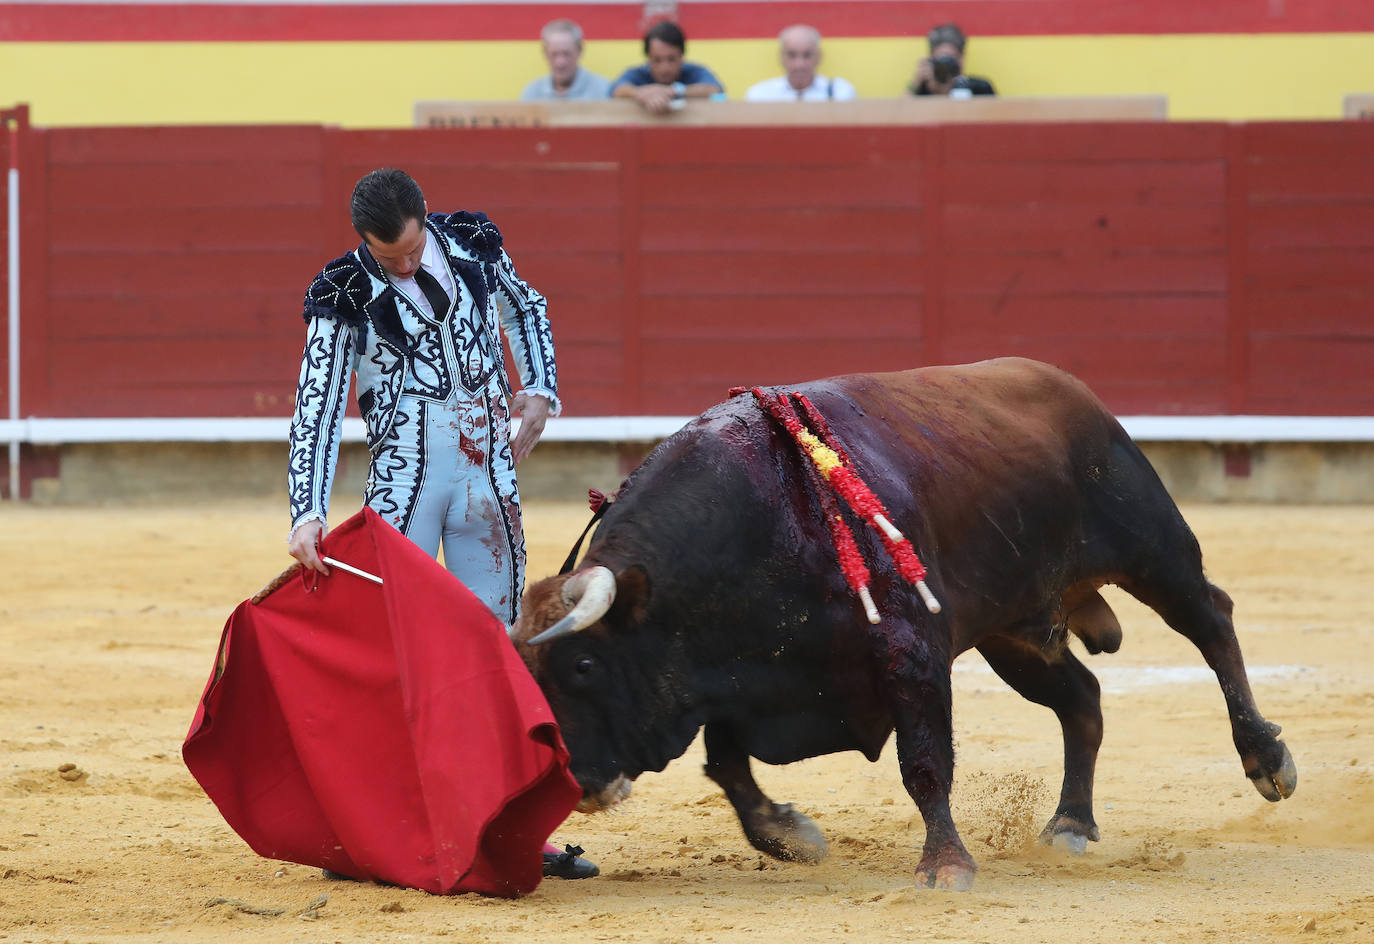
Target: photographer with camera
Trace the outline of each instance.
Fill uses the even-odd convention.
[[[968,98],[975,95],[995,95],[994,86],[985,78],[963,75],[963,61],[967,38],[956,24],[948,23],[933,28],[928,35],[929,55],[919,61],[914,80],[909,89],[914,95],[946,95],[953,98]]]

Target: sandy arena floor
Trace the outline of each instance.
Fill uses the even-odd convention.
[[[1367,617],[1374,580],[1374,507],[1187,507],[1214,581],[1230,591],[1257,698],[1267,717],[1282,724],[1301,776],[1295,797],[1271,806],[1245,780],[1232,746],[1219,690],[1195,650],[1132,600],[1111,596],[1127,632],[1122,652],[1088,660],[1103,682],[1106,731],[1097,784],[1097,814],[1104,838],[1079,859],[1043,850],[1030,841],[1052,811],[1062,768],[1058,728],[1052,714],[1011,694],[973,654],[956,665],[956,822],[982,869],[970,894],[919,892],[911,884],[924,827],[900,784],[892,745],[876,765],[853,753],[757,771],[766,792],[813,815],[832,843],[831,859],[816,867],[775,863],[750,850],[720,792],[702,775],[700,743],[662,774],[644,776],[622,810],[598,817],[574,816],[556,836],[583,844],[604,874],[587,882],[548,881],[523,901],[506,901],[325,881],[315,869],[257,858],[226,826],[180,762],[180,748],[230,609],[287,564],[279,502],[166,510],[0,508],[0,940],[7,942],[386,942],[448,938],[461,942],[604,941],[761,941],[1150,942],[1374,942],[1374,634]],[[528,510],[532,576],[554,571],[587,515],[581,506],[535,504]]]

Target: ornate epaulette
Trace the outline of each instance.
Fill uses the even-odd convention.
[[[474,254],[478,260],[487,263],[494,263],[500,260],[502,247],[502,237],[496,225],[483,213],[474,214],[463,211],[459,211],[442,217],[441,225],[448,229],[457,243]]]
[[[328,263],[312,282],[305,295],[303,317],[308,322],[314,317],[334,318],[350,325],[361,325],[365,319],[365,308],[374,296],[373,280],[354,254],[347,254]]]

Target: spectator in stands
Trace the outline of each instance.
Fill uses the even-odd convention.
[[[661,21],[647,30],[643,42],[647,63],[626,70],[612,85],[612,97],[633,98],[651,114],[663,114],[690,98],[705,99],[724,92],[721,82],[703,65],[684,61],[686,39],[681,28],[671,21]]]
[[[827,77],[816,73],[821,60],[821,34],[814,27],[799,24],[786,27],[779,35],[781,64],[786,74],[755,83],[746,93],[746,100],[763,102],[849,100],[856,98],[856,91],[851,83],[844,79]]]
[[[946,95],[956,98],[965,98],[975,95],[995,95],[994,87],[988,79],[964,75],[963,68],[967,38],[955,23],[947,23],[933,28],[928,35],[929,55],[919,61],[910,91],[916,95]]]
[[[526,86],[521,96],[521,101],[587,99],[606,99],[610,93],[610,83],[605,77],[588,71],[579,65],[583,49],[583,34],[579,25],[568,19],[555,19],[544,26],[541,32],[542,52],[549,66],[549,74],[535,79]]]

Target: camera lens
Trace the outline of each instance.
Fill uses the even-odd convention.
[[[941,56],[931,59],[933,78],[940,83],[948,82],[961,73],[959,62],[956,58],[949,56]]]

